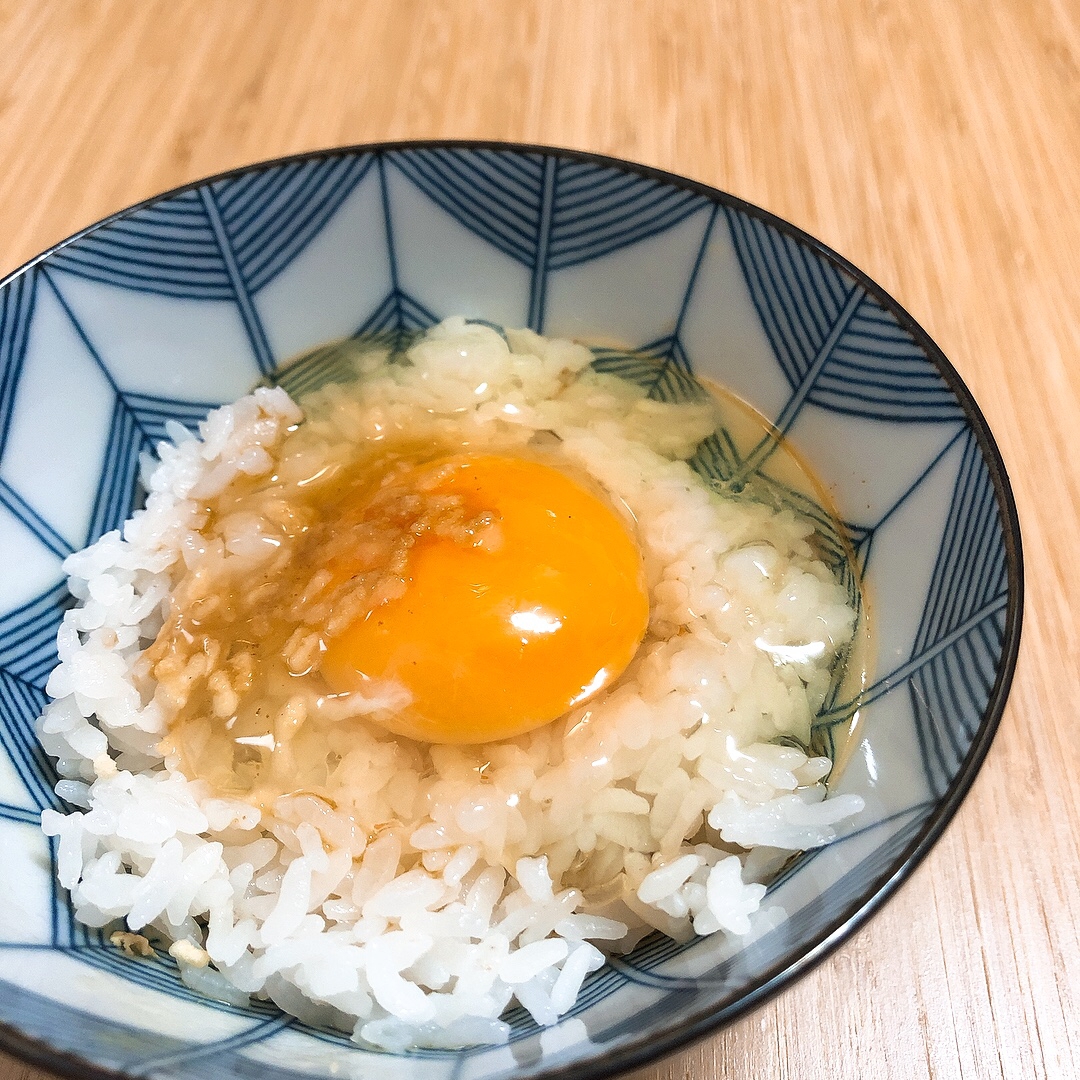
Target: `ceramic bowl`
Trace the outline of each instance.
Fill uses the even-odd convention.
[[[1016,511],[1000,456],[972,396],[925,331],[864,274],[797,228],[719,191],[652,169],[586,154],[517,145],[431,143],[347,148],[261,164],[176,190],[115,215],[46,252],[0,284],[0,868],[0,1046],[71,1076],[322,1078],[458,1080],[604,1075],[644,1063],[718,1027],[787,985],[857,929],[926,855],[972,783],[1001,715],[1018,651],[1023,576]],[[866,581],[875,639],[868,690],[858,702],[836,703],[818,719],[819,741],[861,709],[861,726],[836,790],[862,794],[868,807],[835,844],[802,856],[770,888],[766,905],[779,914],[736,945],[717,936],[680,945],[656,936],[591,976],[571,1014],[544,1032],[516,1012],[508,1046],[392,1055],[360,1049],[343,1034],[309,1028],[262,1004],[240,1009],[201,998],[183,986],[167,954],[135,963],[73,920],[67,898],[54,882],[55,852],[37,826],[42,809],[59,806],[53,770],[33,735],[65,600],[62,559],[125,520],[134,505],[138,457],[162,438],[169,418],[191,426],[213,406],[237,398],[295,354],[344,335],[423,328],[451,314],[643,350],[659,359],[648,388],[656,397],[674,396],[686,371],[716,379],[763,413],[792,442],[829,489]],[[721,479],[746,466],[717,443],[700,452],[705,471]]]

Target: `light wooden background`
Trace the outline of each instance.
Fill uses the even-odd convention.
[[[712,183],[792,220],[852,259],[900,300],[939,342],[974,392],[996,433],[1016,489],[1025,537],[1028,601],[1019,674],[999,736],[973,792],[931,857],[871,925],[797,986],[710,1040],[639,1074],[634,1080],[958,1078],[985,1080],[1080,1076],[1078,822],[1080,648],[1075,567],[1080,553],[1080,482],[1073,451],[1080,434],[1080,6],[1070,0],[184,0],[0,0],[0,271],[5,272],[78,227],[164,188],[254,160],[349,142],[443,136],[528,140],[620,155]],[[39,1073],[0,1056],[0,1080],[37,1080]]]

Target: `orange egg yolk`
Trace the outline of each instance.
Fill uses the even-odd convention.
[[[423,532],[410,548],[398,591],[326,641],[321,672],[334,693],[365,692],[385,680],[407,691],[409,703],[381,721],[398,734],[434,743],[480,743],[513,737],[550,722],[609,685],[627,667],[646,631],[649,610],[640,552],[628,526],[603,498],[559,469],[536,459],[477,454],[448,457],[403,471],[390,482],[405,492],[423,492],[425,499],[446,497],[482,522],[478,528],[453,535]]]

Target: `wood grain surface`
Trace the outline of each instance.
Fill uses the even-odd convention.
[[[1027,608],[1019,671],[999,736],[968,800],[929,859],[871,924],[799,984],[710,1040],[638,1074],[635,1080],[957,1078],[984,1080],[1080,1076],[1078,822],[1080,648],[1076,572],[1080,548],[1080,474],[1072,455],[1080,423],[1080,11],[1077,0],[179,0],[0,0],[0,271],[6,272],[75,229],[162,189],[250,161],[335,144],[439,136],[525,140],[620,155],[711,183],[786,217],[849,257],[902,302],[942,346],[978,398],[998,439],[1018,497],[1027,564]],[[38,1071],[0,1056],[0,1080],[38,1080]]]

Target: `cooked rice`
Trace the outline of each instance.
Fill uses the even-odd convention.
[[[378,725],[352,726],[335,775],[344,800],[284,794],[263,810],[182,775],[178,760],[158,753],[176,704],[140,674],[140,656],[162,628],[172,588],[186,571],[218,559],[259,571],[260,544],[210,544],[204,536],[205,506],[239,478],[267,476],[303,414],[282,389],[262,389],[209,415],[196,438],[177,425],[143,470],[148,502],[124,526],[64,562],[77,605],[65,615],[39,736],[64,777],[56,791],[80,811],[43,813],[43,830],[58,839],[58,873],[80,921],[164,938],[186,984],[237,1005],[261,996],[308,1022],[350,1030],[359,1042],[389,1049],[505,1041],[509,1029],[500,1016],[515,998],[543,1026],[570,1010],[587,975],[655,929],[681,941],[698,934],[747,934],[770,875],[792,852],[828,843],[840,821],[862,808],[856,795],[824,799],[829,760],[803,752],[836,659],[851,638],[855,613],[810,545],[811,526],[790,512],[716,496],[685,462],[716,421],[708,403],[659,404],[628,382],[593,371],[586,348],[517,330],[506,335],[455,318],[431,330],[400,365],[375,349],[359,356],[356,387],[328,386],[304,402],[310,447],[366,438],[386,423],[426,436],[452,432],[473,447],[514,447],[545,433],[556,453],[591,475],[632,512],[645,562],[652,612],[649,634],[628,670],[607,693],[546,728],[485,748],[400,745]]]

